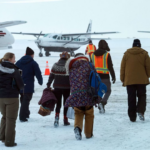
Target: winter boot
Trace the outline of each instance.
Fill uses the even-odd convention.
[[[54,127],[58,127],[59,125],[59,113],[56,113],[55,117],[54,126]]]
[[[66,126],[70,125],[70,122],[68,122],[68,119],[65,115],[64,117],[64,126]]]
[[[8,147],[12,147],[17,146],[17,143],[15,143],[12,145],[7,145],[5,142],[5,146]]]
[[[104,104],[103,103],[99,103],[98,107],[99,109],[99,113],[104,114],[105,113]]]
[[[81,140],[82,139],[81,130],[79,127],[77,127],[74,129],[75,137],[77,140]]]
[[[143,114],[142,113],[138,113],[139,119],[142,121],[146,120],[145,119]]]

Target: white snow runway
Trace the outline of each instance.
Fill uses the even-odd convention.
[[[52,57],[45,57],[39,58],[38,55],[39,51],[35,44],[31,41],[19,40],[14,44],[14,48],[8,52],[14,52],[16,55],[16,60],[20,59],[20,57],[24,55],[26,47],[29,46],[35,50],[35,60],[38,62],[42,72],[44,80],[43,86],[38,85],[37,80],[35,80],[35,92],[32,100],[30,105],[31,115],[29,121],[26,123],[21,123],[18,118],[16,125],[16,141],[19,146],[12,148],[15,150],[62,150],[60,149],[67,150],[118,150],[149,150],[150,148],[150,102],[150,86],[147,86],[147,110],[145,114],[145,122],[141,122],[137,116],[137,122],[133,123],[129,121],[127,114],[127,99],[126,88],[122,87],[122,83],[120,81],[120,65],[123,54],[127,48],[133,47],[132,46],[133,39],[116,39],[110,40],[108,42],[111,49],[111,54],[117,79],[116,83],[112,85],[112,94],[106,107],[106,114],[99,114],[98,109],[95,107],[94,131],[93,129],[94,137],[91,139],[86,139],[83,130],[82,135],[82,141],[76,141],[73,130],[74,130],[74,120],[69,120],[71,124],[70,126],[63,126],[63,116],[61,112],[60,119],[60,124],[58,128],[53,127],[55,111],[50,116],[44,117],[41,116],[37,113],[39,109],[38,100],[39,102],[43,90],[46,86],[48,80],[48,76],[44,76],[44,70],[46,65],[46,61],[50,61],[49,62],[50,69],[54,63],[59,59],[59,53],[52,53]],[[141,39],[142,47],[150,52],[150,39]],[[9,149],[4,146],[4,143],[0,143],[0,150],[4,150]],[[0,50],[0,57],[2,57],[8,50]],[[84,52],[86,46],[82,46],[77,52]],[[93,43],[97,46],[97,42]]]

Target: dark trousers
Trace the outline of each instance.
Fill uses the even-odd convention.
[[[5,141],[5,145],[8,146],[12,146],[14,144],[15,140],[15,133],[16,121],[18,114],[19,102],[18,98],[0,98],[0,111],[2,115],[0,131],[0,140],[4,140]]]
[[[54,93],[58,101],[56,107],[55,111],[57,112],[55,113],[60,113],[61,106],[62,100],[61,102],[62,99],[62,95],[64,99],[63,104],[64,106],[66,101],[66,100],[70,95],[70,89],[61,89],[55,88],[54,91]],[[64,116],[66,116],[68,108],[69,107],[64,107]]]
[[[136,119],[136,112],[144,114],[146,110],[146,85],[142,85],[136,84],[138,85],[129,85],[127,86],[128,100],[128,114],[131,120],[132,119]],[[138,101],[137,102],[136,97],[138,97]]]
[[[32,98],[33,93],[24,93],[26,94],[21,94],[20,101],[21,104],[19,118],[20,116],[20,120],[24,120],[28,118],[29,118],[30,113],[29,106],[30,102]]]

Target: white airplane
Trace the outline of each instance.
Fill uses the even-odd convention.
[[[97,38],[91,38],[91,35],[95,35],[99,34],[103,35],[104,34],[108,34],[119,33],[117,32],[95,32],[91,33],[92,26],[92,22],[91,20],[88,26],[87,31],[86,33],[64,34],[58,34],[54,33],[46,34],[42,34],[42,31],[40,34],[34,33],[25,33],[19,32],[21,33],[13,32],[11,33],[14,34],[31,35],[37,37],[37,41],[36,39],[35,42],[40,50],[39,56],[41,57],[43,56],[42,49],[46,50],[45,51],[45,55],[48,56],[51,54],[48,52],[61,52],[66,51],[71,53],[71,56],[74,56],[74,51],[80,48],[80,47],[89,43],[89,40],[97,40]],[[40,36],[44,36],[43,38],[39,38]]]
[[[17,25],[22,24],[27,22],[25,21],[9,21],[5,22],[1,22],[0,25],[0,50],[3,49],[8,49],[13,47],[11,46],[14,42],[15,41],[13,35],[4,27],[14,26],[12,25]]]

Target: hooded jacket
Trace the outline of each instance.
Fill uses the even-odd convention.
[[[149,57],[148,52],[143,49],[139,47],[134,47],[132,48],[127,50],[124,54],[121,64],[120,76],[120,80],[122,81],[124,86],[138,84],[149,84],[149,79],[148,79],[150,76],[150,61]]]
[[[65,103],[65,107],[77,107],[92,106],[94,105],[92,101],[92,97],[89,95],[87,91],[89,87],[89,78],[91,70],[89,63],[89,59],[85,56],[77,56],[69,62],[68,67],[66,64],[66,67],[69,72],[70,85],[71,89],[71,94],[67,99]]]
[[[9,62],[3,62],[1,63],[0,64],[0,98],[18,98],[20,90],[22,90],[24,87],[23,80],[22,82],[21,76],[18,70],[17,66],[16,66],[13,64]]]
[[[108,56],[108,68],[111,75],[112,79],[115,79],[115,74],[113,66],[112,61],[110,54]],[[105,54],[106,52],[107,54],[107,51],[102,49],[97,49],[94,53],[95,56],[101,56]],[[99,73],[99,74],[102,80],[103,79],[109,79],[109,74],[105,74]]]
[[[34,77],[36,76],[37,79],[39,84],[41,85],[43,84],[43,80],[39,66],[36,62],[37,61],[34,61],[32,57],[28,55],[24,56],[16,63],[16,66],[22,70],[22,78],[25,85],[24,91],[21,91],[21,93],[34,93]]]

